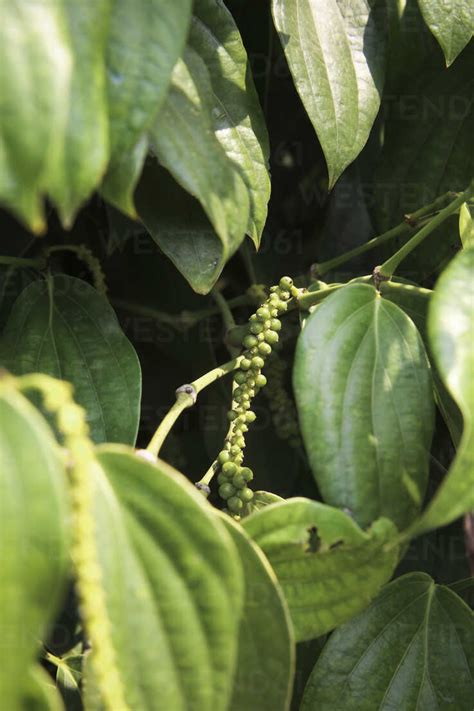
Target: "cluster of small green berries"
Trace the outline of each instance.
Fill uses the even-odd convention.
[[[242,341],[243,351],[239,369],[234,372],[233,388],[233,402],[228,414],[230,426],[223,449],[218,456],[220,471],[218,476],[219,494],[226,502],[228,510],[234,515],[238,515],[246,504],[253,500],[253,492],[248,485],[253,478],[253,474],[250,468],[242,466],[244,457],[245,437],[248,427],[257,417],[251,407],[252,400],[268,381],[262,371],[278,340],[281,323],[279,316],[287,310],[289,299],[297,292],[290,277],[282,277],[278,285],[271,287],[269,296],[249,319],[248,330]]]
[[[278,353],[274,352],[268,362],[266,371],[268,379],[268,384],[265,390],[265,394],[268,400],[269,408],[272,415],[272,420],[277,434],[281,439],[286,440],[291,447],[297,448],[302,446],[302,443],[299,430],[295,404],[289,395],[285,386],[285,372],[287,367],[287,363]]]

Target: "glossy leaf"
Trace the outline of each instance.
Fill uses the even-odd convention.
[[[414,573],[402,577],[385,587],[369,608],[332,634],[317,662],[307,684],[300,711],[332,711],[337,708],[346,711],[371,711],[375,709],[417,709],[421,711],[436,709],[451,709],[455,711],[471,711],[474,694],[474,619],[471,611],[461,599],[446,587],[436,585],[427,574]]]
[[[458,405],[463,415],[464,427],[462,438],[454,461],[438,491],[420,520],[414,527],[414,532],[418,533],[447,524],[468,511],[474,509],[474,421],[474,346],[473,342],[474,324],[474,246],[460,252],[443,273],[436,286],[429,314],[428,328],[432,349],[441,375],[450,393]]]
[[[48,672],[38,664],[34,666],[30,672],[28,680],[28,687],[22,699],[23,703],[21,707],[30,711],[65,711],[65,709],[62,698]],[[68,706],[67,711],[71,711]]]
[[[42,372],[71,382],[74,386],[75,400],[86,409],[92,438],[97,442],[110,441],[134,443],[138,427],[141,390],[141,377],[140,366],[134,349],[121,330],[114,312],[106,300],[84,281],[72,277],[59,275],[44,281],[37,281],[28,286],[16,301],[4,331],[1,343],[2,364],[16,374]]]
[[[365,0],[296,0],[290,3],[285,0],[273,0],[273,17],[296,87],[320,141],[327,163],[329,175],[329,187],[332,187],[342,172],[357,156],[365,145],[379,108],[384,76],[385,61],[386,23],[384,3]]]
[[[245,579],[245,591],[244,606],[239,631],[239,648],[237,665],[229,711],[239,711],[256,708],[260,711],[271,711],[288,709],[291,696],[295,655],[292,625],[286,602],[275,575],[264,555],[239,526],[233,523],[228,516],[223,516],[222,519],[240,555]]]
[[[249,193],[250,211],[247,232],[258,248],[267,214],[267,205],[270,194],[270,179],[268,170],[269,150],[268,137],[264,119],[254,85],[246,52],[236,24],[223,2],[217,3],[213,0],[198,0],[194,4],[194,11],[188,43],[203,60],[209,72],[213,95],[213,105],[211,115],[216,136],[229,158],[239,165]]]
[[[473,215],[474,207],[464,202],[460,209],[459,220],[459,230],[461,242],[465,248],[474,246],[474,219]]]
[[[0,670],[0,697],[5,708],[12,709],[22,708],[20,700],[31,692],[28,672],[39,652],[39,640],[44,639],[49,625],[57,612],[64,591],[68,569],[69,510],[67,494],[67,482],[58,447],[47,424],[26,398],[16,391],[5,374],[0,381],[0,490],[1,512],[0,557],[2,563],[2,582],[0,586],[0,627],[2,631],[2,646],[8,653],[3,654]]]
[[[438,372],[430,346],[427,329],[428,308],[434,291],[406,284],[394,283],[392,280],[381,284],[380,291],[383,297],[398,305],[414,322],[424,341],[431,362],[434,390],[437,404],[450,433],[453,444],[457,447],[461,437],[463,427],[462,416],[459,409],[447,390]]]
[[[243,577],[238,553],[224,525],[216,518],[207,502],[187,480],[161,461],[156,466],[139,457],[125,447],[102,447],[97,454],[100,467],[96,473],[95,514],[100,563],[118,668],[122,679],[127,703],[130,709],[169,709],[186,711],[190,698],[196,711],[226,710],[230,698],[232,679],[238,652],[238,631],[243,600]]]
[[[431,31],[438,41],[444,53],[447,66],[451,64],[471,39],[474,33],[474,6],[470,0],[423,0],[418,0],[423,17]]]
[[[52,0],[44,0],[40,3],[14,0],[2,4],[2,40],[0,44],[0,98],[0,202],[9,208],[36,233],[45,229],[42,200],[54,175],[54,157],[59,149],[69,106],[68,96],[72,61],[62,3]]]
[[[294,368],[294,387],[302,435],[314,476],[325,501],[331,505],[348,508],[360,525],[365,526],[380,516],[391,518],[399,528],[409,525],[421,507],[427,484],[429,453],[433,429],[434,404],[431,374],[422,339],[410,318],[394,304],[381,298],[372,286],[352,283],[328,297],[310,316],[298,340]]]
[[[133,192],[146,152],[146,141],[144,137],[166,96],[173,68],[183,50],[191,16],[191,0],[140,0],[131,3],[127,0],[116,0],[113,7],[107,48],[108,94],[111,146],[111,159],[102,189],[104,196],[117,207],[134,217]]]
[[[78,209],[101,181],[109,155],[109,145],[106,82],[105,50],[112,0],[97,0],[85,3],[78,3],[73,0],[67,0],[64,4],[73,69],[69,92],[67,122],[61,134],[61,145],[57,155],[54,178],[49,187],[50,196],[57,205],[64,224],[70,225]]]
[[[271,563],[281,585],[290,610],[297,641],[314,638],[333,629],[364,608],[377,593],[380,587],[390,578],[399,558],[397,546],[386,546],[398,534],[395,526],[387,519],[378,519],[366,533],[344,512],[309,499],[295,498],[281,503],[271,505],[242,520],[243,527],[261,548]]]
[[[378,225],[381,232],[400,222],[403,215],[409,213],[430,202],[447,191],[461,191],[466,188],[474,172],[474,160],[471,149],[472,137],[474,129],[474,105],[472,101],[472,67],[474,59],[474,43],[471,43],[448,70],[432,59],[427,59],[417,72],[408,96],[405,88],[400,88],[400,95],[392,95],[387,106],[387,118],[384,131],[385,139],[379,159],[379,167],[375,175],[375,185],[374,202]],[[411,42],[416,43],[417,34],[412,32]],[[413,77],[413,66],[409,66],[410,77]],[[442,232],[445,242],[450,236]]]
[[[206,293],[211,289],[226,262],[242,242],[247,226],[249,214],[249,197],[239,166],[230,161],[214,133],[211,115],[215,103],[208,71],[203,61],[190,46],[175,68],[171,87],[167,100],[150,134],[151,141],[160,161],[183,188],[198,200],[207,216],[201,215],[193,201],[186,201],[194,218],[189,224],[181,215],[173,215],[171,220],[178,223],[174,231],[164,230],[164,236],[158,223],[163,219],[156,208],[159,187],[153,183],[150,188],[156,194],[155,201],[137,198],[140,215],[152,236],[197,292]]]

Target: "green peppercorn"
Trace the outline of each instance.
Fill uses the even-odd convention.
[[[234,421],[237,417],[238,416],[236,412],[232,410],[229,410],[227,413],[227,418],[230,422]]]
[[[248,467],[242,467],[239,473],[240,473],[246,482],[252,481],[253,477],[253,473],[251,469]]]
[[[230,449],[230,453],[232,457],[235,457],[241,453],[241,449],[238,445],[234,444],[235,445],[232,445]],[[234,474],[237,469],[237,466],[234,472]]]
[[[293,285],[293,281],[290,277],[286,276],[285,276],[280,279],[279,284],[280,289],[287,291],[290,291]]]
[[[229,497],[233,497],[236,492],[236,489],[233,485],[229,483],[223,483],[219,488],[219,496],[225,500],[229,499]]]
[[[242,508],[243,507],[243,503],[241,499],[239,497],[235,496],[231,496],[227,501],[227,505],[230,511],[234,513],[238,513]]]
[[[243,371],[247,371],[250,369],[251,365],[251,360],[247,358],[242,358],[242,359],[240,362],[240,367]]]
[[[266,330],[264,333],[264,337],[266,342],[271,345],[272,345],[276,344],[279,340],[279,336],[277,332],[272,330]]]
[[[240,472],[239,472],[233,477],[232,481],[232,485],[236,488],[234,489],[241,489],[245,487],[246,485],[246,480]]]
[[[237,471],[237,466],[234,462],[230,461],[227,462],[222,465],[222,472],[227,475],[229,476],[233,476]],[[230,453],[232,455],[233,455],[232,448],[231,446]]]
[[[271,317],[268,308],[265,306],[261,306],[263,307],[258,308],[256,312],[257,317],[260,321],[264,321]]]
[[[267,356],[271,354],[272,350],[272,348],[270,344],[266,342],[263,342],[259,344],[258,349],[260,354],[264,356]]]
[[[274,331],[280,331],[282,326],[281,321],[278,319],[273,318],[270,322],[270,328]]]
[[[254,356],[251,361],[252,370],[253,369],[258,370],[264,367],[264,359],[259,356]]]
[[[248,410],[245,415],[246,419],[247,422],[251,423],[255,421],[256,417],[256,415],[254,411],[250,410]]]
[[[229,461],[230,457],[229,453],[227,451],[223,450],[219,453],[218,457],[218,461],[221,465]]]
[[[267,383],[267,379],[263,374],[259,374],[256,379],[256,385],[260,388],[264,387]]]
[[[246,380],[247,376],[246,375],[243,371],[239,370],[235,372],[234,377],[234,381],[239,385],[243,384]]]
[[[244,337],[242,342],[244,347],[247,349],[249,349],[257,345],[258,341],[256,337],[251,334],[249,334]]]
[[[237,491],[237,495],[242,501],[246,503],[250,502],[253,498],[254,496],[254,492],[248,487],[244,487]]]
[[[252,334],[257,335],[262,332],[262,331],[264,327],[262,323],[258,321],[256,321],[250,325],[250,330]]]

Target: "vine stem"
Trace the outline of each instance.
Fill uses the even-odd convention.
[[[375,268],[374,273],[378,279],[390,279],[393,275],[401,262],[430,234],[452,214],[465,202],[471,197],[474,192],[474,179],[467,189],[456,197],[452,202],[443,209],[423,227],[393,255],[381,265]]]
[[[205,388],[222,377],[239,367],[242,356],[239,356],[213,369],[191,383],[184,385],[177,389],[176,394],[176,401],[165,416],[155,432],[146,449],[150,453],[157,457],[164,441],[182,412],[195,404],[198,394]]]
[[[382,245],[396,237],[412,232],[414,227],[421,219],[438,210],[448,199],[453,197],[453,192],[448,192],[437,198],[431,203],[423,207],[412,213],[406,215],[403,222],[387,231],[375,237],[363,244],[338,256],[324,262],[315,265],[315,272],[317,276],[322,276],[328,272],[344,264],[352,259],[376,248]]]
[[[0,255],[0,265],[7,265],[22,268],[22,267],[26,268],[31,267],[41,269],[46,266],[46,260],[43,258],[24,258],[18,257],[4,256]]]
[[[223,323],[227,332],[228,332],[236,326],[235,320],[231,310],[226,299],[216,287],[212,291],[212,295],[220,311]],[[231,357],[235,357],[240,353],[240,348],[230,343],[226,342],[226,346]]]

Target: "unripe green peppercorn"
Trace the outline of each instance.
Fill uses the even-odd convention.
[[[259,374],[256,379],[256,385],[261,388],[265,386],[267,382],[267,378],[262,374]]]
[[[243,371],[247,371],[249,370],[251,366],[251,362],[250,359],[246,358],[243,358],[240,362],[240,367]]]
[[[249,334],[244,337],[242,342],[244,347],[247,349],[249,349],[257,345],[258,341],[256,337],[251,334]]]
[[[268,308],[264,306],[263,306],[258,309],[257,308],[256,314],[258,318],[260,321],[264,321],[270,318],[270,313]]]
[[[243,371],[239,370],[235,372],[234,377],[234,381],[239,385],[243,384],[246,380],[247,376],[246,375]]]
[[[230,511],[234,513],[238,513],[242,508],[243,507],[243,503],[241,499],[240,498],[236,496],[231,496],[227,501],[227,505]]]
[[[219,485],[226,484],[224,483],[229,483],[229,477],[228,477],[222,472],[221,471],[218,475],[217,480]]]
[[[280,279],[279,283],[279,287],[283,290],[290,291],[293,285],[293,279],[287,276],[285,276]]]
[[[218,456],[218,461],[221,465],[229,461],[230,460],[230,456],[228,452],[224,450],[220,452]]]
[[[233,477],[232,481],[232,485],[237,489],[240,489],[244,488],[246,484],[246,480],[240,472],[239,472]]]
[[[272,330],[266,330],[264,333],[264,337],[266,342],[271,345],[273,345],[277,343],[279,339],[279,336],[277,332]]]
[[[253,478],[253,474],[252,470],[248,467],[242,467],[240,471],[241,476],[245,479],[246,483],[252,480]]]
[[[235,457],[241,453],[241,448],[237,445],[235,444],[231,446],[230,451],[231,455],[234,457]]]
[[[258,321],[256,321],[250,325],[250,330],[252,334],[257,335],[262,331],[264,327],[262,323]]]
[[[270,355],[272,351],[271,345],[270,344],[266,342],[261,342],[258,347],[259,353],[265,356]]]
[[[258,370],[264,367],[264,360],[259,356],[254,356],[252,359],[251,363],[252,369],[254,369]]]
[[[256,418],[256,414],[251,410],[250,410],[245,413],[246,421],[250,423],[254,422]]]
[[[219,488],[219,495],[225,500],[230,498],[228,497],[233,497],[236,492],[236,489],[232,484],[228,483],[223,483]]]
[[[277,332],[281,330],[281,325],[282,327],[281,321],[278,319],[273,318],[270,322],[270,327],[273,331],[277,331]]]
[[[254,496],[254,492],[248,487],[244,487],[237,492],[237,496],[244,502],[246,503],[250,502],[253,498]]]
[[[227,413],[227,419],[231,422],[235,420],[238,416],[236,412],[232,410],[229,410]]]
[[[230,461],[227,462],[222,465],[222,472],[227,475],[229,476],[233,476],[237,471],[237,466],[234,462]],[[231,446],[230,454],[233,455],[232,448]]]

